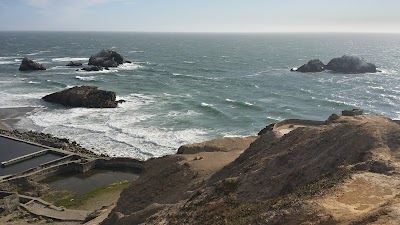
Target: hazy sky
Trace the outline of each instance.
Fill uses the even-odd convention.
[[[400,0],[250,0],[0,0],[0,30],[56,30],[79,31],[148,31],[171,32],[325,32],[400,32]]]

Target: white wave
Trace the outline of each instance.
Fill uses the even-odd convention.
[[[191,61],[184,61],[185,64],[195,64],[195,62]]]
[[[254,104],[248,102],[244,102],[244,104],[249,106],[253,106]]]
[[[202,102],[201,105],[203,107],[212,107],[215,105],[211,104],[210,104]]]
[[[75,73],[82,74],[100,74],[115,73],[119,71],[116,69],[112,69],[106,70],[104,69],[100,71],[86,71],[82,70],[74,71]]]
[[[191,117],[195,116],[202,115],[202,114],[193,110],[189,110],[184,112],[180,111],[172,111],[167,114],[167,117],[177,118],[177,117],[179,118],[187,116],[185,117]]]
[[[144,53],[144,51],[140,50],[134,50],[132,51],[127,52],[129,53]]]
[[[158,157],[169,154],[174,154],[179,146],[189,143],[203,141],[207,132],[200,129],[191,129],[177,130],[145,125],[141,124],[158,117],[156,112],[147,113],[142,110],[144,105],[157,104],[154,100],[157,96],[150,96],[137,93],[123,96],[117,98],[127,100],[117,108],[111,109],[66,108],[62,107],[50,109],[44,109],[37,112],[20,121],[17,126],[33,129],[74,140],[97,153],[104,153],[113,156],[128,157],[132,157],[140,159],[147,159],[151,157]],[[168,114],[168,116],[174,116],[191,115],[196,112],[190,111],[184,112],[179,112]]]
[[[140,65],[139,65],[132,63],[125,63],[123,64],[118,66],[117,68],[120,70],[134,70],[140,68]],[[114,68],[110,68],[111,70]]]
[[[22,57],[14,56],[3,56],[5,57],[0,57],[0,60],[8,60],[13,59],[20,58]]]
[[[63,62],[78,61],[88,61],[89,59],[90,58],[74,57],[63,57],[59,58],[53,58],[52,61],[55,62]]]
[[[338,105],[343,105],[350,106],[353,105],[349,103],[344,101],[340,101],[338,100],[325,98],[326,101],[337,104]]]
[[[68,70],[72,69],[65,66],[55,66],[47,69],[48,70],[65,70],[70,69]]]
[[[383,69],[379,68],[377,69],[381,71],[380,75],[381,74],[388,75],[394,74],[398,74],[398,71],[394,69]]]
[[[76,79],[84,81],[96,81],[97,77],[95,76],[81,77],[83,76],[75,76]]]
[[[368,88],[376,90],[385,90],[385,88],[381,86],[368,86]]]
[[[284,119],[281,117],[267,116],[267,118],[275,121],[281,121]]]
[[[225,101],[230,102],[234,102],[234,100],[229,99],[225,99]]]
[[[47,51],[46,49],[46,51],[32,52],[34,53],[25,54],[29,56],[39,55],[39,54],[51,52],[52,51]]]
[[[136,101],[140,101],[142,103],[146,103],[146,104],[150,103],[154,103],[155,102],[155,98],[157,98],[154,96],[141,94],[135,93],[133,93],[129,95],[124,97],[125,96],[121,96],[121,98],[123,98],[132,99]]]
[[[213,80],[218,80],[222,78],[219,77],[216,78],[210,77],[199,76],[186,74],[173,73],[173,76],[182,77],[198,78],[202,79]]]
[[[24,93],[19,94],[0,91],[0,99],[1,105],[0,103],[0,108],[4,108],[23,107],[41,107],[41,102],[42,104],[41,98],[47,94],[49,93],[28,93],[24,94]]]
[[[32,84],[40,84],[41,82],[30,81],[27,83]]]
[[[13,61],[0,61],[0,65],[14,64],[16,63]]]

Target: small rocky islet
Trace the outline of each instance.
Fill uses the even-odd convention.
[[[123,56],[117,52],[113,50],[104,50],[104,49],[91,56],[87,65],[83,65],[83,63],[79,61],[71,61],[65,66],[72,67],[83,67],[76,70],[89,71],[101,71],[105,69],[107,70],[111,67],[117,67],[124,63],[132,63],[128,60],[125,60]],[[42,64],[41,64],[30,59],[25,56],[21,62],[19,69],[21,71],[47,70]]]
[[[41,64],[32,60],[27,58],[28,57],[24,57],[22,60],[22,61],[19,68],[20,71],[25,71],[42,70],[46,70],[46,68]]]
[[[355,56],[342,55],[344,56],[333,59],[326,65],[318,59],[314,59],[305,64],[298,68],[292,68],[291,71],[306,73],[312,73],[321,72],[327,70],[338,73],[351,74],[369,73],[373,73],[380,72],[377,68],[375,64],[367,62],[365,59]]]
[[[44,96],[42,99],[47,102],[56,103],[69,107],[74,107],[97,108],[116,108],[118,104],[124,102],[123,100],[116,101],[116,93],[111,91],[100,90],[94,86],[78,86],[71,88],[58,92],[57,92]]]

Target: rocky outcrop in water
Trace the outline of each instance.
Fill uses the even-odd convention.
[[[116,67],[119,65],[124,63],[124,59],[120,54],[113,50],[101,50],[101,51],[94,55],[93,55],[90,57],[88,65],[91,65],[105,67]]]
[[[27,58],[27,57],[23,58],[23,59],[19,68],[20,71],[24,71],[41,70],[46,70],[46,69],[42,64],[35,62],[34,61]]]
[[[103,69],[103,67],[99,66],[85,66],[80,70],[87,71],[102,71]]]
[[[82,63],[79,61],[71,61],[65,66],[77,67],[78,66],[82,66]]]
[[[291,70],[294,71],[306,73],[311,72],[321,72],[325,70],[325,65],[318,59],[313,59],[315,60],[310,60],[308,63],[303,65],[296,70]]]
[[[43,98],[44,101],[61,104],[65,106],[75,107],[98,108],[113,108],[117,107],[118,103],[116,101],[116,93],[111,91],[98,90],[98,88],[93,86],[79,86],[75,87],[51,94],[44,97]]]
[[[343,57],[337,58],[332,59],[326,66],[325,68],[332,71],[336,72],[345,73],[373,73],[378,72],[376,67],[375,64],[369,63],[367,62],[363,59],[359,57],[354,56],[350,56],[344,55]]]

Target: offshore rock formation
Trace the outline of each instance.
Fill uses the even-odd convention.
[[[94,55],[93,55],[90,57],[88,65],[91,65],[103,67],[116,67],[119,65],[124,63],[124,59],[120,54],[113,50],[101,50],[101,51]]]
[[[292,68],[291,71],[306,73],[311,72],[321,72],[325,70],[329,70],[334,72],[350,74],[361,73],[374,73],[379,72],[374,64],[366,62],[365,60],[359,57],[355,56],[350,56],[344,55],[343,57],[337,58],[332,59],[326,66],[318,59],[311,60],[307,63],[298,68]]]
[[[144,170],[139,179],[135,180],[130,187],[124,190],[116,206],[102,225],[142,224],[317,224],[397,224],[400,213],[398,209],[400,202],[400,127],[397,122],[383,117],[361,115],[355,117],[341,116],[320,125],[300,126],[288,133],[278,137],[274,134],[274,130],[267,129],[243,153],[239,151],[227,152],[201,152],[193,154],[185,154],[173,155],[147,161]]]
[[[19,68],[20,71],[24,71],[41,70],[46,70],[46,69],[42,64],[35,62],[34,61],[29,59],[26,56],[22,61]]]
[[[98,108],[113,108],[117,107],[118,103],[116,101],[116,93],[111,91],[98,90],[98,88],[93,86],[78,86],[51,94],[44,97],[43,98],[44,101],[61,104],[65,106],[75,107]]]
[[[102,71],[103,69],[103,67],[99,66],[85,66],[80,70],[87,71]]]
[[[325,70],[325,65],[318,59],[313,59],[315,60],[310,60],[308,63],[303,65],[296,70],[295,71],[304,73],[313,72],[321,72]]]
[[[65,66],[77,67],[78,66],[82,66],[82,63],[79,61],[71,61]]]
[[[376,67],[375,64],[369,63],[364,60],[364,59],[354,56],[350,56],[344,55],[343,57],[337,58],[332,59],[326,66],[326,69],[329,70],[336,72],[345,73],[374,73],[378,72]]]

